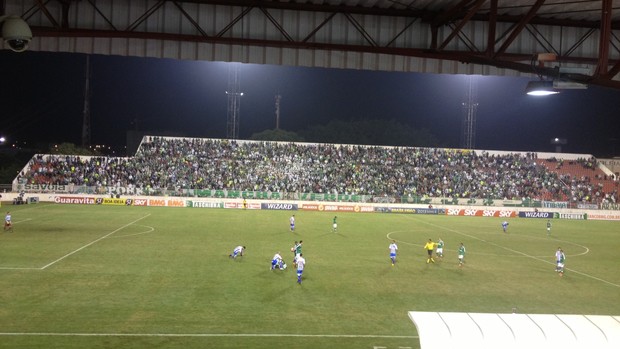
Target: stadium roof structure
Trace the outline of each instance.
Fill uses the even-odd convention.
[[[510,76],[537,76],[578,83],[593,84],[620,89],[620,0],[266,0],[112,0],[82,1],[75,0],[45,1],[6,0],[0,3],[0,14],[20,15],[31,26],[34,38],[30,45],[30,50],[249,63],[391,71]],[[572,68],[568,72],[559,68]]]
[[[620,316],[586,315],[536,314],[515,314],[439,312],[425,312],[409,311],[409,317],[414,322],[419,334],[421,349],[445,348],[450,349],[474,348],[481,349],[491,348],[516,349],[561,348],[565,349],[588,348],[607,349],[620,348]]]

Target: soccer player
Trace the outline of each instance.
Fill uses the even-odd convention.
[[[563,254],[561,247],[558,247],[558,248],[555,253],[556,264],[556,268],[555,271],[558,272],[559,272],[560,269],[559,266],[562,254]]]
[[[245,246],[236,246],[233,251],[229,256],[229,258],[233,258],[234,259],[238,256],[243,256],[244,252],[246,248]]]
[[[295,260],[296,260],[301,256],[302,252],[303,241],[301,239],[298,244],[295,247]]]
[[[425,244],[424,249],[428,250],[427,251],[428,256],[426,264],[427,263],[435,263],[435,262],[432,256],[435,248],[435,243],[431,240],[433,239],[429,239],[429,241]]]
[[[302,248],[303,242],[301,239],[299,242],[295,241],[295,243],[291,250],[293,253],[294,254],[293,265],[296,266],[296,262],[298,258],[301,254],[302,252]]]
[[[392,240],[392,242],[389,246],[388,248],[390,252],[391,265],[394,266],[396,261],[396,256],[398,248],[395,240]]]
[[[503,221],[502,224],[502,228],[505,233],[507,232],[507,228],[509,224],[507,221]]]
[[[549,219],[546,224],[547,234],[549,237],[550,235],[551,227],[552,225]]]
[[[436,256],[439,258],[443,258],[443,253],[444,243],[440,236],[440,238],[438,240],[436,248]]]
[[[334,216],[333,221],[333,231],[334,233],[337,232],[337,216]]]
[[[295,258],[296,254],[296,251],[298,243],[297,241],[294,241],[294,245],[290,248],[292,249],[290,249],[294,256]]]
[[[290,222],[290,231],[293,232],[294,232],[295,228],[295,215],[292,215],[289,220]]]
[[[5,218],[4,225],[4,231],[10,230],[11,232],[12,230],[12,220],[10,212],[7,211]]]
[[[465,247],[461,241],[458,251],[458,255],[459,267],[462,267],[464,262],[464,258],[466,251]]]
[[[556,253],[556,261],[557,259],[556,267],[556,271],[560,274],[558,275],[563,276],[564,270],[565,258],[566,258],[564,253],[562,249],[558,247],[558,251]]]
[[[277,268],[280,269],[282,269],[283,263],[282,257],[280,254],[280,252],[277,252],[272,259],[271,266],[271,270],[273,270]]]
[[[302,252],[302,248],[303,242],[301,239],[297,245],[296,244],[295,251],[296,257],[298,257]]]
[[[297,283],[301,285],[302,281],[302,276],[305,266],[306,261],[305,260],[303,257],[303,254],[299,254],[301,255],[297,258],[297,274],[298,280],[297,278]]]

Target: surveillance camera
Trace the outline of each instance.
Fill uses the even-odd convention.
[[[2,36],[5,42],[9,47],[12,50],[16,52],[24,52],[28,47],[29,43],[32,39],[32,33],[30,28],[26,22],[19,17],[11,16],[4,19],[4,23],[2,27]]]

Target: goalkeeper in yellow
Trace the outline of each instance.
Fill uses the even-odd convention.
[[[431,263],[435,263],[435,262],[432,256],[435,248],[435,243],[431,240],[433,239],[429,239],[429,241],[425,244],[424,248],[427,252],[428,253],[427,264],[433,262]]]

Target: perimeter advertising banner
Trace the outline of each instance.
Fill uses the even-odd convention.
[[[554,212],[537,212],[528,211],[524,212],[519,212],[519,217],[522,218],[535,218],[548,219],[559,218],[558,213]]]
[[[588,214],[586,213],[559,213],[559,218],[562,219],[580,220],[584,220],[588,219]]]
[[[375,212],[390,213],[394,213],[417,214],[421,214],[442,215],[446,215],[446,209],[417,208],[397,207],[375,207]]]
[[[373,212],[375,211],[374,207],[370,206],[360,205],[340,205],[336,204],[332,205],[328,204],[303,204],[301,207],[302,210],[312,211],[333,212],[353,212],[357,213],[362,212]]]
[[[58,196],[54,197],[54,202],[58,204],[80,204],[93,205],[97,203],[96,198],[92,197],[69,197]]]
[[[131,206],[133,201],[132,199],[112,198],[99,198],[96,200],[97,204],[106,205],[127,206]]]
[[[134,199],[132,203],[133,206],[148,206],[148,199]]]
[[[509,218],[516,217],[516,211],[504,210],[482,209],[452,209],[448,208],[450,209],[446,209],[446,214],[452,216],[467,216],[490,217],[498,217]]]
[[[225,202],[221,204],[223,208],[232,209],[261,209],[261,204],[259,203],[247,203],[245,208],[242,202]]]
[[[199,201],[187,200],[186,205],[186,207],[197,208],[223,208],[223,203],[221,202],[201,201]]]
[[[589,213],[588,216],[588,220],[607,220],[620,221],[620,213]]]
[[[179,199],[148,199],[148,203],[147,206],[166,207],[185,207],[185,200]]]
[[[298,210],[298,204],[284,203],[261,203],[261,209],[264,210]]]

